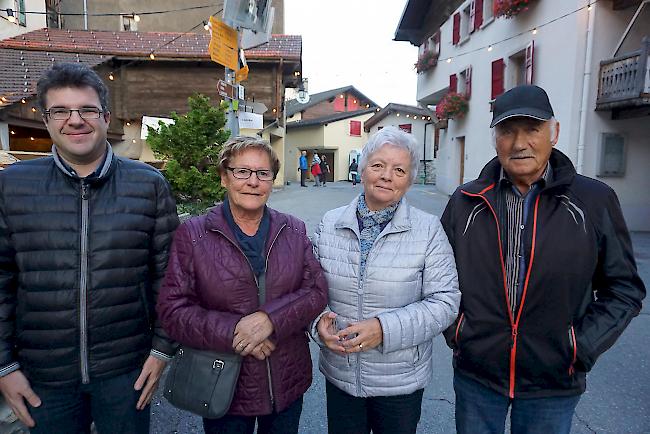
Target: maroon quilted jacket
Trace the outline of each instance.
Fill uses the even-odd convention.
[[[220,205],[206,215],[189,219],[176,230],[165,279],[159,295],[157,309],[164,328],[172,338],[184,345],[199,349],[231,352],[235,326],[242,317],[260,310],[267,313],[275,329],[270,338],[276,345],[276,349],[266,361],[260,361],[251,356],[244,358],[234,398],[228,414],[249,416],[270,414],[272,410],[281,411],[302,395],[310,386],[312,378],[312,366],[306,331],[310,323],[324,308],[327,302],[327,284],[320,266],[312,252],[312,245],[307,237],[304,223],[294,217],[269,209],[270,226],[266,249],[267,262],[266,281],[266,302],[260,307],[253,271],[239,246],[223,215],[222,209]],[[270,383],[267,362],[270,367]]]

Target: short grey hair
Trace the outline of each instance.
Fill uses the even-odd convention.
[[[557,126],[558,122],[554,117],[552,117],[546,121],[551,123],[549,125],[550,130],[550,134],[551,138],[554,138],[557,130]],[[495,149],[496,147],[496,124],[495,126],[491,128],[491,132],[492,144]]]
[[[394,126],[388,126],[381,129],[372,135],[363,149],[359,160],[360,174],[364,171],[368,163],[370,156],[384,146],[389,145],[404,149],[409,153],[411,161],[410,170],[411,183],[413,183],[417,177],[419,165],[419,155],[418,146],[416,141],[412,134],[405,132]]]
[[[224,175],[230,165],[230,160],[237,155],[249,149],[258,149],[267,153],[271,164],[271,169],[274,174],[274,180],[280,169],[280,161],[276,153],[271,146],[268,141],[256,137],[242,136],[235,136],[237,137],[230,138],[223,146],[218,158],[219,163],[218,164],[221,175]]]

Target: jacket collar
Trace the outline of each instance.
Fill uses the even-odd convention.
[[[114,154],[112,147],[109,142],[106,142],[106,152],[102,163],[92,174],[87,177],[88,181],[93,182],[106,178],[112,166],[113,166]],[[61,158],[55,144],[52,147],[52,156],[57,167],[60,170],[66,175],[72,178],[81,179],[71,167]]]
[[[221,203],[211,209],[206,216],[206,221],[205,225],[207,230],[221,232],[227,236],[231,241],[236,243],[236,238],[227,222],[223,212],[223,203]],[[288,221],[287,217],[283,214],[269,207],[268,206],[269,218],[269,235],[266,242],[266,250],[268,251],[270,244],[280,231],[282,227],[286,225]]]
[[[410,207],[405,197],[403,197],[393,217],[381,234],[390,233],[403,232],[411,229],[412,225],[410,217]],[[335,223],[335,228],[347,228],[353,230],[359,237],[359,225],[356,212],[360,195],[353,199],[351,203],[346,207],[341,215]]]
[[[502,167],[496,156],[485,165],[477,179],[466,184],[461,187],[461,191],[472,194],[482,194],[487,191],[492,190],[498,183],[500,179]],[[549,160],[550,165],[553,172],[553,179],[546,185],[545,189],[570,184],[576,175],[576,170],[568,157],[560,151],[554,148],[551,153]]]

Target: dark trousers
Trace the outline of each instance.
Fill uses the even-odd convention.
[[[308,169],[300,169],[300,178],[301,186],[306,186],[305,181],[306,183]]]
[[[258,425],[257,434],[291,434],[298,433],[299,424],[303,401],[302,396],[281,412],[263,416],[233,416],[227,415],[218,419],[203,419],[203,423],[205,434],[253,434],[256,421]]]
[[[581,395],[528,399],[518,398],[512,399],[502,395],[476,381],[461,374],[456,373],[454,377],[454,387],[456,395],[456,426],[458,434],[501,434],[505,432],[505,423],[509,406],[511,414],[511,434],[569,434],[571,429],[573,413]]]
[[[324,187],[326,184],[327,179],[326,181],[327,176],[326,173],[321,173],[323,174],[319,175],[320,177],[321,183]]]
[[[328,381],[326,385],[328,428],[329,434],[366,434],[372,432],[376,434],[399,434],[416,433],[417,427],[421,414],[421,406],[423,394],[423,388],[410,394],[393,396],[383,396],[364,398],[354,397],[339,389]]]
[[[42,399],[42,406],[35,408],[29,407],[30,412],[37,425],[29,430],[31,434],[82,434],[90,433],[90,425],[93,420],[98,432],[102,434],[118,433],[123,434],[149,434],[150,409],[149,405],[143,410],[137,410],[136,405],[141,392],[135,391],[133,387],[140,372],[139,368],[135,371],[105,380],[93,380],[88,384],[82,384],[74,387],[54,388],[41,387],[33,385],[34,392]]]

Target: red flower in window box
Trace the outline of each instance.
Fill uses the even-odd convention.
[[[425,72],[431,69],[436,66],[438,59],[438,55],[432,50],[425,50],[419,56],[417,61],[414,66],[418,74]]]
[[[447,93],[436,106],[436,115],[440,120],[449,119],[462,119],[467,113],[469,109],[469,105],[467,97],[465,94],[454,92]]]
[[[512,18],[522,12],[526,11],[529,7],[535,0],[495,0],[493,5],[494,15],[496,17],[504,16],[506,18]]]

